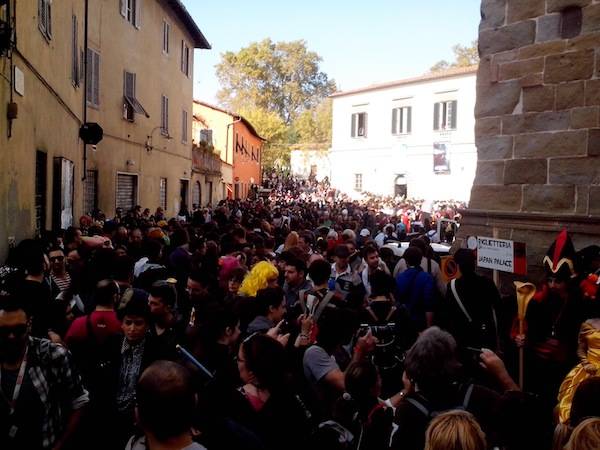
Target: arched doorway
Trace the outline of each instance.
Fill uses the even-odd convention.
[[[407,183],[405,174],[401,174],[396,176],[394,184],[394,196],[396,197],[401,196],[405,198],[407,197]]]

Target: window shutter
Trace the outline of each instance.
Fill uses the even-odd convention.
[[[120,12],[122,16],[126,18],[127,14],[127,1],[129,0],[120,0]]]
[[[141,28],[141,23],[142,16],[141,18],[142,10],[142,0],[136,0],[135,3],[135,10],[134,25],[137,29]]]
[[[451,111],[452,111],[450,127],[453,129],[457,129],[457,101],[453,101],[450,103],[451,107]]]
[[[398,108],[393,108],[392,111],[392,134],[397,134],[397,124],[398,112]]]
[[[93,53],[94,61],[93,65],[94,69],[93,74],[94,74],[93,79],[94,79],[93,88],[93,100],[95,105],[98,106],[100,105],[99,98],[100,71],[100,53]]]
[[[87,67],[87,79],[86,92],[87,102],[93,105],[93,76],[92,78],[93,70],[93,55],[92,51],[88,48],[87,53],[86,61]]]
[[[440,103],[435,103],[434,106],[434,121],[433,128],[434,130],[438,130],[440,129],[439,125],[440,111]]]
[[[412,132],[412,107],[407,107],[406,110],[407,117],[406,122],[406,133],[409,134]]]
[[[52,21],[51,4],[50,0],[45,0],[46,6],[46,15],[47,13],[46,22],[46,29],[48,37],[52,37]]]
[[[403,107],[399,109],[399,133],[403,134],[406,133],[406,128],[405,124],[406,116],[406,109],[407,108]]]
[[[74,85],[77,86],[79,82],[78,73],[79,73],[78,62],[78,55],[77,34],[78,30],[77,17],[74,15],[72,15],[72,74],[71,74]]]
[[[364,116],[363,123],[363,132],[362,136],[365,137],[367,137],[368,129],[368,115],[367,113],[363,113],[363,118]]]
[[[356,120],[357,114],[352,114],[351,117],[351,137],[356,137]]]
[[[184,42],[182,39],[181,44],[181,61],[180,68],[183,73],[184,71]]]

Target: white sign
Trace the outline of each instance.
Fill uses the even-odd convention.
[[[25,86],[24,73],[16,66],[14,66],[14,88],[15,92],[22,96],[26,95],[25,94]]]
[[[497,239],[486,237],[477,237],[477,266],[479,267],[506,272],[514,272],[514,242],[507,240]]]

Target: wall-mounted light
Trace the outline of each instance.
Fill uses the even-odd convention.
[[[152,151],[155,147],[153,145],[153,135],[155,131],[160,130],[162,131],[161,135],[166,139],[168,140],[172,140],[173,139],[168,133],[168,129],[166,132],[162,126],[158,126],[154,128],[153,128],[150,133],[147,137],[147,139],[145,143],[145,147],[148,153]]]

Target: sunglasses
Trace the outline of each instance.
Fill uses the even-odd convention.
[[[50,262],[55,262],[55,261],[59,262],[63,262],[64,260],[64,256],[54,256],[49,258]]]
[[[27,324],[23,324],[10,327],[0,327],[0,339],[6,339],[11,335],[17,338],[22,338],[27,333],[28,329]]]

